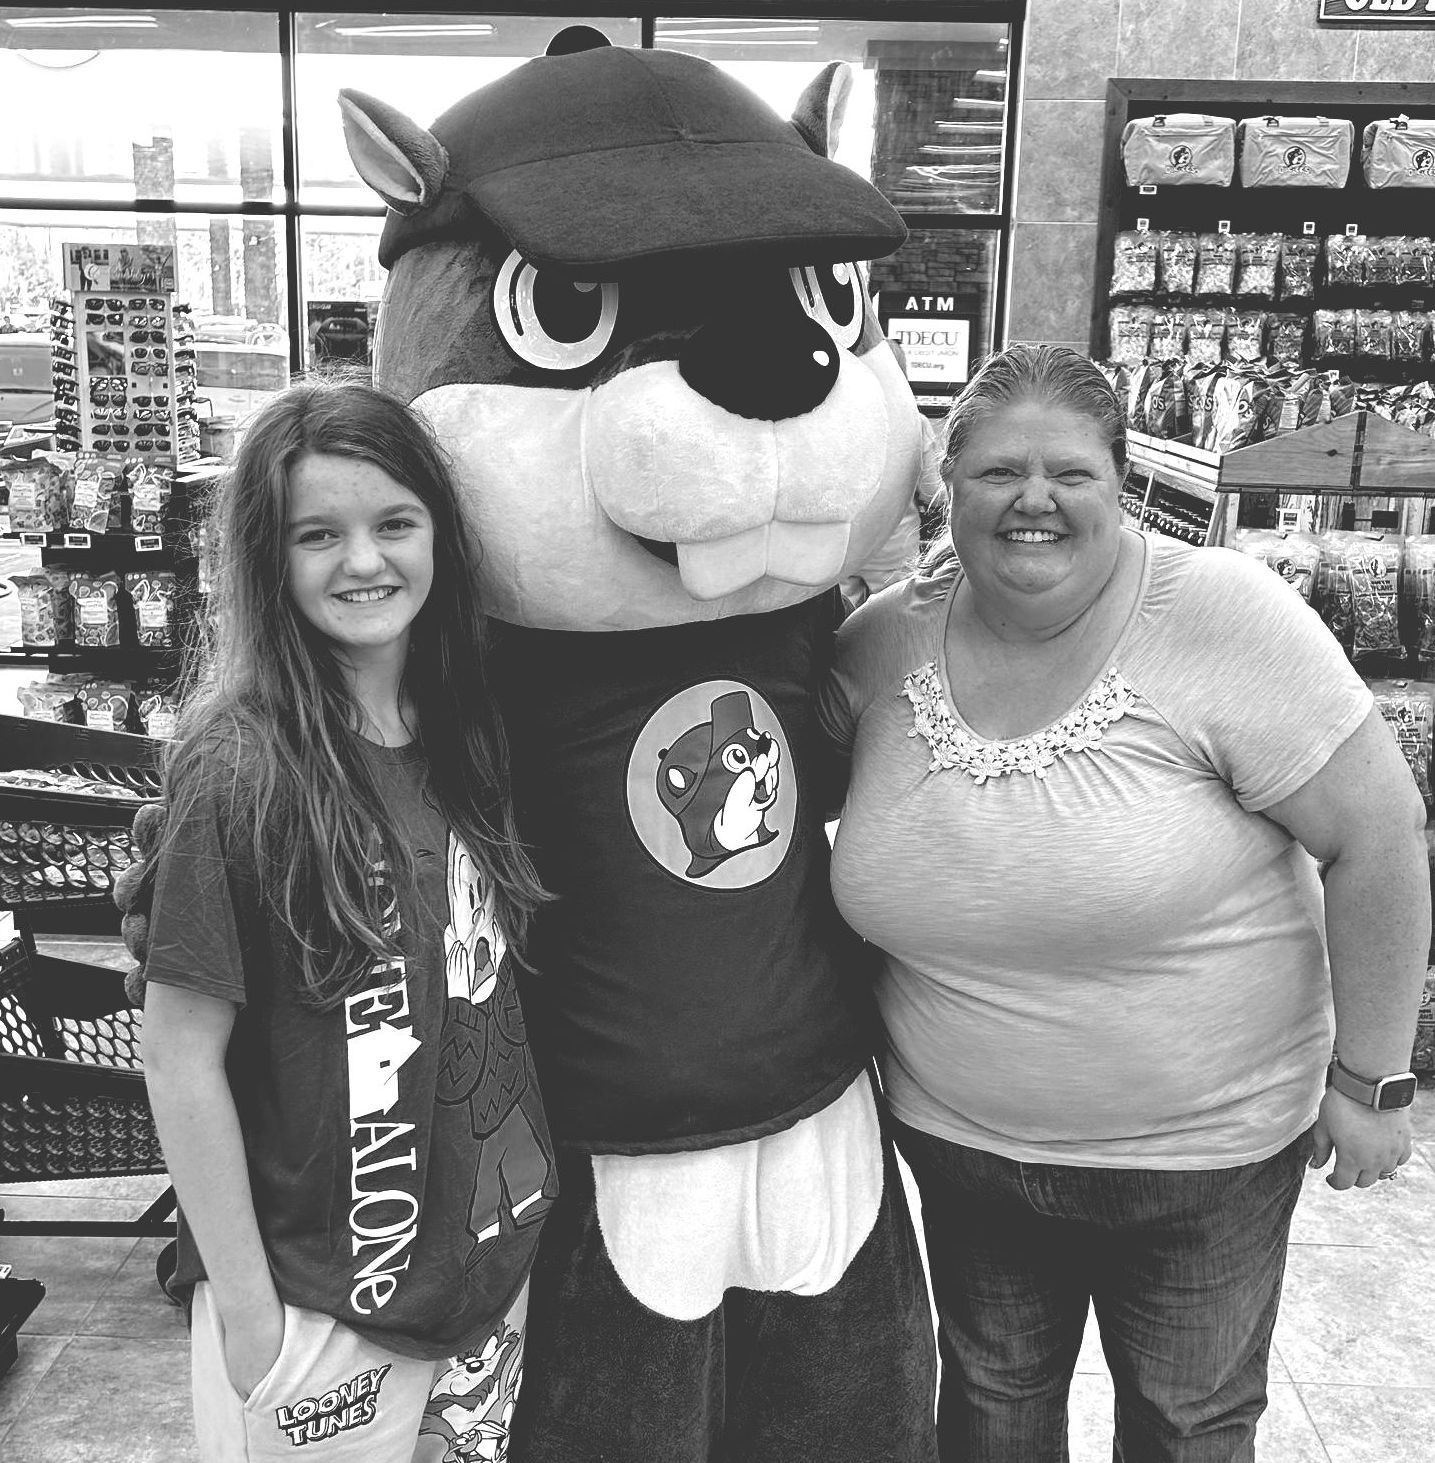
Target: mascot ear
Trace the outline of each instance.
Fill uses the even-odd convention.
[[[564,55],[611,46],[611,41],[603,32],[586,25],[573,25],[556,32],[545,51],[545,55],[549,57]]]
[[[345,88],[338,95],[348,153],[361,177],[394,211],[407,216],[430,204],[437,198],[449,169],[448,153],[435,137],[392,106],[357,91]]]
[[[831,159],[835,154],[839,135],[852,85],[851,70],[844,62],[832,62],[803,90],[791,119],[793,125],[814,153]]]

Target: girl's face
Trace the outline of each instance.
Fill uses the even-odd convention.
[[[1094,599],[1111,574],[1118,550],[1120,527],[1120,472],[1096,422],[1065,405],[1021,398],[989,412],[979,420],[949,472],[952,535],[958,558],[976,590],[1027,600],[1048,596],[1078,610]]]
[[[431,515],[416,494],[370,462],[339,455],[311,453],[301,458],[290,475],[285,543],[288,592],[297,611],[348,660],[371,659],[382,653],[406,654],[411,626],[430,593],[434,572],[434,533]]]

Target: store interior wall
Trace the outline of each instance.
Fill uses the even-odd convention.
[[[1408,31],[1319,27],[1316,0],[1028,0],[1024,75],[1014,207],[1007,339],[1064,343],[1086,351],[1093,297],[1107,81],[1114,77],[1316,82],[1385,81],[1435,82],[1435,30]]]

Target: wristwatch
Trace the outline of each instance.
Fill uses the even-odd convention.
[[[1406,1108],[1412,1103],[1418,1086],[1418,1079],[1412,1071],[1371,1080],[1353,1072],[1342,1064],[1338,1057],[1333,1057],[1328,1070],[1328,1085],[1347,1098],[1378,1111],[1391,1111]]]

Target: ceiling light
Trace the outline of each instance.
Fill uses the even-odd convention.
[[[105,16],[92,15],[72,16],[31,16],[6,19],[4,23],[12,29],[157,29],[158,23],[154,16],[137,14],[118,14]]]
[[[446,36],[484,36],[493,34],[495,28],[492,24],[480,22],[422,23],[335,26],[334,34],[350,37],[419,38]]]
[[[660,42],[691,43],[707,46],[732,46],[747,47],[770,46],[817,46],[817,38],[794,37],[790,38],[765,38],[755,35],[748,35],[738,38],[710,38],[690,32],[670,33],[658,32],[654,39]]]
[[[973,74],[976,79],[991,81],[999,81],[1004,82],[1006,78],[1006,71],[1002,69],[978,69]]]

